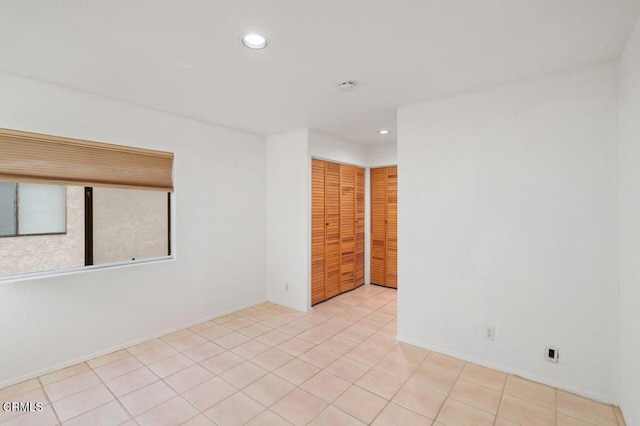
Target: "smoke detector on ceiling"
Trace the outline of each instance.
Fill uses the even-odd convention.
[[[342,81],[337,86],[340,91],[346,92],[354,90],[357,84],[353,81]]]

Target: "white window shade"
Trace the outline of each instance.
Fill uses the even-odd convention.
[[[165,152],[45,135],[5,129],[0,129],[0,181],[11,182],[62,184],[77,186],[132,188],[169,192],[173,190],[172,174],[173,160],[173,153]]]

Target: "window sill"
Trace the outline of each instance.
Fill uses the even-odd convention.
[[[16,234],[4,235],[0,235],[0,238],[11,238],[32,237],[53,236],[66,235],[68,235],[67,234],[66,230],[65,232],[53,232],[45,233],[23,234]]]
[[[162,263],[175,260],[175,255],[130,261],[117,262],[97,265],[85,266],[44,271],[0,276],[0,284],[7,282],[14,282],[31,280],[52,277],[71,275],[88,272],[97,271],[108,269],[117,269],[130,267],[138,265]]]

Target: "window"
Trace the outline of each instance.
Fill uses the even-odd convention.
[[[89,191],[92,224],[89,228],[91,233],[90,240],[91,247],[86,247],[89,254],[88,264],[102,264],[162,257],[171,255],[170,238],[170,216],[169,212],[170,200],[166,192],[110,188],[85,188]]]
[[[171,193],[173,189],[172,175],[173,153],[99,143],[0,129],[0,276],[83,266],[118,263],[171,256]]]
[[[61,234],[66,233],[66,187],[58,185],[24,184],[0,182],[0,237],[52,234]]]

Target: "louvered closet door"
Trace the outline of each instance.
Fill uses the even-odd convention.
[[[364,223],[365,211],[365,170],[362,168],[356,168],[356,212],[355,235],[355,285],[358,286],[364,283],[364,257],[365,227]]]
[[[386,169],[387,173],[387,192],[386,215],[386,279],[385,284],[390,287],[397,288],[397,203],[398,199],[397,194],[397,179],[398,181],[397,167],[390,167]]]
[[[340,272],[340,179],[340,165],[333,163],[325,162],[326,167],[325,170],[325,266],[326,270],[325,283],[325,298],[330,298],[340,293],[340,285],[341,281]]]
[[[340,266],[341,280],[340,291],[344,292],[355,288],[355,179],[355,167],[346,165],[340,165],[340,185],[341,189],[340,196],[340,240],[341,262]]]
[[[376,284],[385,285],[386,281],[386,217],[386,180],[387,174],[386,169],[382,168],[370,169],[371,201],[371,272],[370,282]]]
[[[325,162],[313,159],[312,162],[312,243],[311,253],[312,259],[312,276],[311,280],[312,290],[312,304],[318,303],[326,299],[325,294],[325,223]]]
[[[312,159],[312,214],[311,258],[312,267],[311,276],[312,304],[316,304],[364,283],[364,169],[353,166],[344,165]]]

